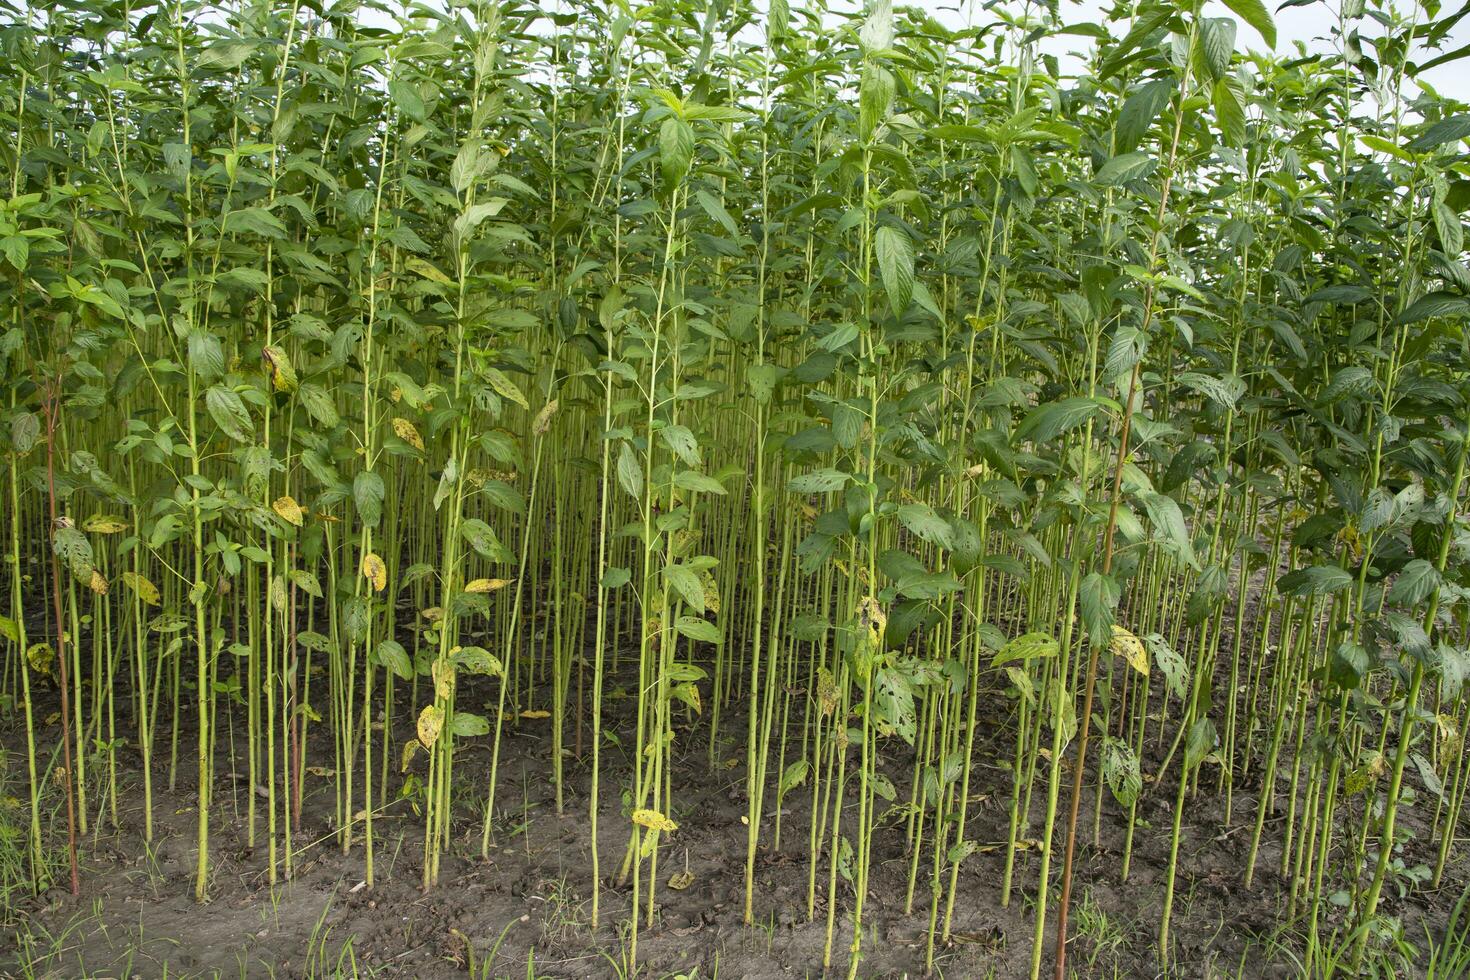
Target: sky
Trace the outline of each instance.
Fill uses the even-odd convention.
[[[1337,0],[1319,1],[1307,6],[1289,8],[1275,12],[1277,35],[1275,53],[1283,58],[1296,56],[1298,43],[1309,53],[1334,51],[1331,30],[1336,23]],[[1461,61],[1439,66],[1425,73],[1425,80],[1442,95],[1470,102],[1470,56]],[[895,0],[895,5],[909,5],[929,9],[941,23],[954,26],[966,24],[972,0]],[[1110,0],[1062,0],[1062,18],[1066,23],[1099,22],[1112,5]],[[1237,17],[1219,0],[1208,0],[1205,9],[1206,16],[1233,16],[1238,26],[1237,47],[1249,50],[1266,50],[1265,39]],[[1470,14],[1452,29],[1438,54],[1470,44]],[[1085,48],[1086,38],[1067,37],[1050,39],[1051,53],[1058,54]],[[1382,33],[1375,21],[1365,17],[1358,26],[1364,37]],[[1448,0],[1433,20],[1445,17],[1470,0]],[[1278,5],[1281,0],[1265,0],[1268,10]],[[1417,60],[1428,61],[1434,54],[1422,54]],[[1400,0],[1399,8],[1408,11],[1409,5]],[[977,7],[976,18],[984,16],[983,9]],[[1124,32],[1116,28],[1113,33],[1117,36]]]
[[[1273,11],[1277,32],[1275,52],[1281,58],[1335,50],[1331,34],[1341,0],[1316,0],[1308,5]],[[986,0],[892,0],[894,6],[913,6],[929,10],[941,23],[957,28],[995,15],[988,13]],[[1470,56],[1465,59],[1431,69],[1422,76],[1441,94],[1470,104]],[[1061,0],[1063,21],[1069,24],[1101,21],[1113,0]],[[1206,0],[1205,16],[1230,16],[1237,21],[1237,49],[1264,50],[1267,46],[1264,38],[1231,12],[1221,0]],[[1421,52],[1417,60],[1425,62],[1436,55],[1470,45],[1470,14],[1454,27],[1436,52]],[[1042,43],[1043,51],[1062,57],[1069,52],[1086,50],[1093,42],[1080,36],[1046,38]],[[1470,0],[1432,0],[1444,5],[1432,18],[1420,13],[1421,20],[1438,20],[1469,4]],[[866,0],[830,0],[829,9],[856,11],[866,7]],[[1380,26],[1367,16],[1358,22],[1358,29],[1366,38],[1383,33]],[[1008,10],[1020,10],[1019,0],[999,0]],[[1407,12],[1414,0],[1394,0],[1396,8]],[[376,16],[368,7],[360,12],[369,23]],[[1111,30],[1118,38],[1127,30],[1120,23]],[[1279,5],[1283,0],[1263,0],[1269,10]],[[801,6],[801,0],[789,0],[793,8]],[[541,0],[552,7],[557,0]],[[433,6],[437,0],[420,0]],[[755,0],[761,8],[766,0]]]

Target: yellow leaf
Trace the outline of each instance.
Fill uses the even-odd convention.
[[[456,665],[450,660],[435,660],[431,665],[430,673],[435,685],[436,697],[447,700],[453,695],[453,689],[456,678]]]
[[[535,709],[520,712],[519,717],[523,719],[544,719],[550,717],[550,712],[545,710]]]
[[[284,495],[273,501],[272,508],[277,515],[290,524],[299,527],[303,526],[304,516],[304,509],[289,495]]]
[[[465,587],[465,593],[489,593],[502,588],[512,583],[514,579],[498,579],[481,578],[470,581]]]
[[[647,829],[662,832],[671,832],[677,830],[677,824],[661,812],[650,809],[636,809],[631,816],[632,822]]]
[[[392,426],[396,435],[402,440],[421,452],[426,446],[420,434],[411,421],[400,417],[393,417]]]
[[[673,890],[680,891],[687,889],[694,881],[696,876],[691,872],[687,870],[674,873],[667,882],[668,887]]]
[[[427,705],[420,714],[417,721],[417,732],[419,740],[426,748],[432,748],[436,742],[443,727],[444,717],[443,710],[436,705]]]
[[[39,674],[50,675],[55,657],[55,650],[50,644],[42,642],[31,645],[26,655],[31,670]]]
[[[380,592],[385,589],[387,582],[387,570],[385,562],[380,556],[374,553],[368,553],[363,556],[361,566],[362,573],[371,583],[374,591]]]
[[[858,602],[857,615],[859,624],[867,628],[872,642],[875,647],[881,643],[886,628],[887,618],[877,599],[871,596],[866,596]]]
[[[91,573],[91,576],[88,584],[92,591],[99,595],[106,596],[109,590],[109,584],[107,579],[99,572],[94,568]]]
[[[82,525],[82,529],[90,533],[109,534],[118,533],[128,528],[128,523],[117,515],[99,514],[87,518]]]
[[[716,614],[720,613],[720,600],[716,581],[712,573],[707,570],[702,570],[700,576],[702,581],[704,598],[706,609],[710,612]]]
[[[1110,647],[1113,654],[1124,658],[1134,670],[1146,676],[1149,672],[1148,658],[1143,645],[1137,636],[1125,628],[1114,624]]]

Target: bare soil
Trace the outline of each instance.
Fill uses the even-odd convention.
[[[624,748],[604,747],[600,823],[603,887],[600,927],[590,927],[589,751],[568,755],[563,813],[557,814],[550,772],[550,720],[526,718],[505,727],[492,858],[480,859],[480,822],[490,755],[487,738],[463,741],[457,753],[454,834],[437,889],[421,892],[422,820],[410,799],[392,801],[375,817],[377,886],[364,888],[361,840],[344,856],[332,829],[333,774],[308,774],[294,874],[272,890],[266,879],[264,847],[247,845],[245,766],[221,731],[211,832],[211,902],[193,902],[194,836],[193,745],[181,740],[177,790],[167,790],[167,744],[159,740],[154,844],[142,841],[140,759],[131,746],[120,751],[120,827],[93,820],[82,849],[82,896],[73,900],[62,887],[14,902],[0,937],[0,977],[466,977],[576,978],[622,976],[631,889],[615,881],[630,829],[618,798],[629,769]],[[721,731],[736,736],[710,758],[707,713],[675,745],[675,832],[660,853],[655,921],[638,933],[639,976],[764,978],[820,976],[826,935],[826,862],[820,864],[813,918],[807,918],[809,795],[798,789],[785,799],[779,849],[770,845],[774,814],[768,820],[756,866],[755,925],[742,925],[745,842],[744,704],[726,707]],[[1285,792],[1268,821],[1252,890],[1241,887],[1260,783],[1259,763],[1235,793],[1231,821],[1224,825],[1217,766],[1205,764],[1198,793],[1186,805],[1174,918],[1175,977],[1293,977],[1295,962],[1268,941],[1285,918],[1286,887],[1278,872]],[[1145,783],[1129,879],[1119,880],[1126,814],[1106,793],[1095,839],[1090,787],[1080,833],[1069,972],[1080,977],[1160,977],[1154,954],[1168,855],[1176,762],[1162,787]],[[1029,967],[1037,853],[1023,852],[1010,908],[999,907],[1011,776],[991,761],[1011,757],[1013,725],[1004,693],[994,690],[976,743],[968,837],[981,846],[963,865],[952,940],[936,952],[937,972],[946,977],[1021,977]],[[903,912],[909,864],[901,829],[889,826],[876,836],[860,976],[922,976],[930,905],[925,851],[911,914]],[[1441,928],[1465,881],[1460,867],[1438,892],[1385,890],[1384,904],[1412,941]],[[16,716],[1,728],[7,795],[25,797],[24,732]],[[832,972],[845,975],[852,890],[840,881]],[[1433,862],[1423,805],[1408,809],[1409,864]],[[912,756],[893,739],[882,764],[906,800]],[[614,732],[628,731],[631,699],[610,679],[605,723]],[[410,737],[411,705],[401,696],[395,714],[396,746]],[[331,764],[330,744],[313,740],[307,766]],[[460,704],[490,703],[492,691],[463,686]],[[667,885],[686,863],[694,881],[680,892]],[[1033,828],[1043,819],[1044,773],[1034,797]],[[233,746],[243,748],[243,709],[236,708]],[[41,733],[43,745],[56,746],[60,726],[53,721]],[[12,802],[11,819],[23,831],[24,810]],[[1343,913],[1332,909],[1323,926],[1336,925]],[[1301,940],[1288,926],[1283,942]]]

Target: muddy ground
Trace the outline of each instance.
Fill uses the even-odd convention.
[[[344,857],[332,836],[332,774],[308,774],[295,875],[273,890],[266,881],[264,849],[246,843],[244,764],[221,741],[212,834],[212,902],[193,903],[194,834],[193,745],[181,740],[177,790],[168,791],[166,767],[155,773],[155,842],[146,847],[141,837],[139,756],[129,747],[121,750],[120,828],[91,826],[83,846],[81,899],[54,887],[40,897],[14,892],[0,949],[0,975],[60,977],[623,977],[630,889],[613,881],[630,829],[617,795],[629,769],[623,749],[609,744],[603,755],[601,845],[604,885],[600,928],[590,928],[589,752],[567,758],[565,811],[557,815],[550,773],[550,720],[525,717],[505,731],[492,858],[480,860],[480,818],[490,754],[487,737],[463,741],[456,757],[455,835],[437,889],[421,892],[422,820],[408,799],[391,803],[376,817],[377,883],[365,889],[361,843]],[[675,743],[676,832],[661,852],[656,922],[638,935],[640,977],[764,978],[820,976],[825,938],[825,860],[820,869],[814,920],[806,916],[808,795],[798,790],[785,800],[780,849],[764,846],[757,859],[756,925],[742,926],[745,831],[743,704],[727,707],[714,767],[710,766],[708,715]],[[1223,831],[1214,764],[1206,763],[1200,794],[1186,808],[1174,918],[1175,977],[1294,977],[1300,972],[1289,949],[1300,946],[1300,926],[1283,925],[1285,891],[1278,870],[1285,793],[1267,823],[1255,883],[1248,892],[1240,884],[1256,808],[1258,772],[1235,790],[1233,821]],[[1086,796],[1069,965],[1078,977],[1160,977],[1154,951],[1167,862],[1174,778],[1162,787],[1145,786],[1129,880],[1119,880],[1125,815],[1110,797],[1104,800],[1100,838],[1094,843]],[[1011,906],[1000,908],[1010,773],[995,763],[1013,752],[1007,696],[996,690],[977,740],[968,833],[981,849],[963,863],[953,940],[935,956],[940,976],[1025,977],[1030,956],[1037,854],[1024,853]],[[861,977],[922,976],[929,908],[923,861],[913,913],[903,914],[908,868],[901,829],[888,827],[876,837]],[[1412,941],[1441,929],[1465,881],[1462,861],[1438,892],[1385,890],[1384,903]],[[6,824],[23,834],[25,786],[24,735],[17,716],[4,722]],[[837,915],[833,973],[844,975],[851,891],[843,887]],[[910,765],[906,747],[894,740],[884,765],[905,800]],[[612,731],[628,730],[626,686],[610,681],[607,715]],[[1432,862],[1421,806],[1405,816],[1416,834],[1407,863]],[[411,705],[401,696],[394,723],[407,739]],[[460,706],[489,701],[490,691],[464,686]],[[308,765],[330,764],[330,746],[313,742]],[[666,887],[687,862],[693,881],[681,892]],[[60,728],[54,721],[42,731],[42,744],[54,747]],[[8,847],[19,865],[25,841],[12,832]],[[1043,815],[1044,781],[1036,793],[1036,823]],[[1343,913],[1329,908],[1324,925],[1336,925]],[[237,750],[244,711],[235,710]]]

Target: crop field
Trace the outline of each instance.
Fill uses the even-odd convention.
[[[240,0],[0,2],[0,977],[1023,978],[1470,978],[1470,689],[1470,265],[1470,106],[1433,82],[1470,70],[1470,9],[1427,0],[1118,0],[1110,5],[966,1],[958,8],[750,0]],[[1276,15],[1316,14],[1313,46],[1278,38]]]

